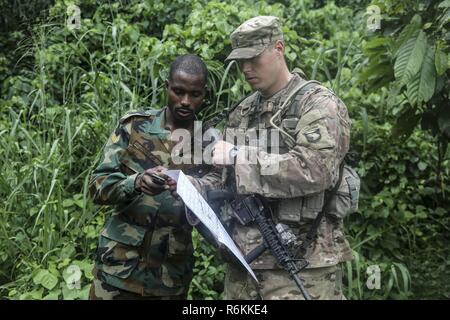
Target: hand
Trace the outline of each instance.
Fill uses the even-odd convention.
[[[214,146],[212,150],[212,163],[216,165],[233,165],[234,163],[234,157],[231,157],[230,151],[234,148],[234,145],[225,141],[221,140],[214,145]]]
[[[163,173],[168,170],[162,166],[158,166],[153,168],[148,169],[141,174],[138,175],[135,181],[135,189],[146,194],[151,196],[159,194],[166,190],[171,190],[173,187],[173,180],[169,177]],[[151,175],[156,175],[155,174],[166,180],[163,184],[157,182]],[[176,188],[176,181],[175,183],[175,190]]]
[[[174,199],[179,200],[181,199],[176,191],[177,187],[177,181],[169,177],[168,178],[166,181],[166,183],[169,188],[168,190],[169,190],[171,194]]]

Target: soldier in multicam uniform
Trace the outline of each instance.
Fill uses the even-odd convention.
[[[246,98],[230,113],[226,128],[247,130],[278,129],[280,139],[277,153],[254,145],[247,139],[245,145],[237,146],[225,141],[218,142],[213,149],[213,163],[224,166],[228,176],[225,181],[231,190],[239,194],[259,194],[269,200],[274,222],[288,225],[299,240],[304,240],[315,219],[322,210],[326,193],[338,183],[337,190],[333,195],[322,219],[318,219],[317,235],[302,255],[310,264],[299,273],[312,299],[345,299],[342,290],[342,271],[339,263],[352,260],[352,252],[344,236],[342,219],[349,213],[357,209],[359,186],[359,177],[349,166],[340,167],[349,148],[351,122],[345,105],[332,91],[313,81],[307,82],[297,70],[289,71],[284,56],[285,45],[278,18],[270,16],[259,16],[245,22],[231,34],[232,51],[226,60],[236,60],[247,81],[256,92]],[[258,284],[236,263],[229,263],[225,279],[225,299],[303,299],[301,292],[285,270],[281,269],[270,252],[266,252],[250,265],[255,271],[259,280]],[[245,255],[262,242],[262,237],[255,225],[243,226],[233,218],[232,237]],[[276,162],[278,170],[268,173],[267,169]],[[271,139],[267,138],[269,147]]]
[[[163,174],[166,169],[179,169],[198,179],[192,179],[197,188],[207,188],[209,178],[201,179],[209,167],[174,163],[170,153],[176,142],[170,140],[171,132],[179,128],[187,129],[192,132],[195,114],[201,109],[206,90],[207,72],[206,66],[199,57],[192,55],[179,56],[171,65],[169,78],[166,83],[168,99],[168,106],[159,110],[149,110],[128,113],[124,116],[106,144],[101,162],[93,173],[90,188],[94,203],[117,206],[115,212],[107,221],[100,235],[93,272],[94,279],[90,294],[90,299],[186,299],[193,272],[193,250],[191,234],[192,226],[187,222],[184,204],[176,197],[176,182]],[[165,185],[159,185],[152,180],[151,174],[157,174],[167,179]]]

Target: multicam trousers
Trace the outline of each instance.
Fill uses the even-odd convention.
[[[224,299],[231,300],[239,299],[244,300],[255,300],[259,299],[270,300],[305,300],[294,281],[290,279],[288,273],[284,270],[254,270],[259,281],[258,285],[253,279],[246,270],[234,264],[228,264],[225,278]],[[310,269],[306,269],[300,272],[300,278],[304,280],[304,285],[313,300],[345,300],[342,290],[342,268],[338,265],[336,266]]]

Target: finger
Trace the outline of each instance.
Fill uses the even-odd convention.
[[[143,194],[151,195],[151,196],[155,194],[155,190],[152,190],[146,187],[147,186],[142,186],[140,190],[141,190],[141,192],[145,193]]]
[[[172,179],[169,179],[165,182],[170,186],[175,186],[177,185],[177,181],[176,181]]]
[[[156,173],[156,168],[150,168],[144,171],[145,176],[146,175],[147,175],[151,174]]]
[[[168,186],[170,190],[176,190],[177,188],[177,184],[176,183],[174,184],[167,183],[166,185]]]
[[[167,171],[167,170],[166,168],[161,166],[158,166],[154,168],[156,172],[161,173],[163,173]]]
[[[142,184],[146,186],[147,188],[152,189],[164,189],[164,186],[166,185],[159,185],[153,182],[152,176],[144,175],[142,179]]]
[[[172,179],[163,172],[158,172],[158,175],[165,179],[166,180]]]
[[[167,173],[167,169],[163,167],[159,166],[158,166],[151,169],[147,170],[149,174],[156,174],[166,180],[170,178],[170,177],[165,174],[166,171]]]

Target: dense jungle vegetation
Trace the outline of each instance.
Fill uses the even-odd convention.
[[[208,119],[250,91],[235,64],[225,65],[224,60],[231,49],[229,34],[245,20],[258,15],[274,15],[281,18],[287,46],[286,57],[290,68],[301,67],[308,78],[318,80],[334,90],[346,104],[353,122],[351,148],[360,156],[356,168],[362,179],[359,210],[345,220],[346,232],[356,258],[345,265],[345,293],[348,299],[450,299],[450,293],[450,165],[448,144],[450,136],[450,29],[450,1],[414,0],[354,0],[230,1],[206,0],[172,1],[144,0],[101,1],[97,0],[49,1],[0,0],[0,298],[5,299],[86,299],[91,281],[92,259],[100,230],[111,208],[95,206],[89,198],[87,186],[90,174],[98,162],[100,150],[121,116],[129,110],[163,107],[165,103],[164,88],[168,65],[178,54],[196,53],[206,61],[210,74],[207,107],[201,116]],[[194,234],[196,265],[189,296],[193,299],[220,299],[223,291],[224,265],[214,251],[198,234]],[[73,3],[80,9],[79,28],[71,29],[66,22],[78,13],[70,8]],[[372,269],[380,268],[380,283],[375,288],[367,283]],[[74,280],[80,280],[77,289],[67,286]]]

